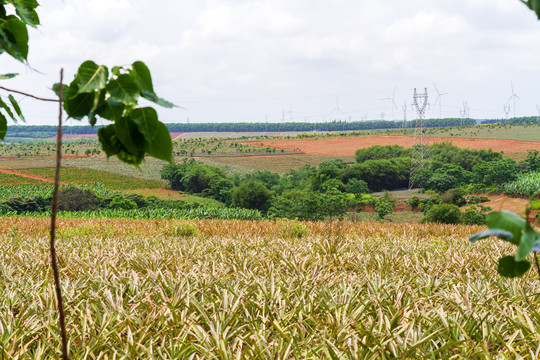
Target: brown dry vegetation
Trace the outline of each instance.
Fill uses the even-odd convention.
[[[540,282],[533,272],[518,280],[504,279],[494,274],[497,259],[510,250],[498,241],[486,240],[472,246],[466,237],[482,228],[463,226],[333,222],[329,223],[306,223],[308,235],[296,237],[287,223],[264,221],[191,221],[199,230],[188,237],[174,235],[183,223],[173,221],[89,220],[60,219],[58,248],[65,299],[72,358],[144,358],[325,359],[332,358],[454,358],[535,358],[538,350]],[[59,348],[53,285],[48,256],[48,219],[2,218],[0,222],[0,239],[2,275],[0,294],[2,332],[9,345],[0,349],[6,359],[55,358]]]

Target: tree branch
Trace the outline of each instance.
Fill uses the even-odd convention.
[[[61,150],[62,144],[62,100],[63,90],[62,86],[63,80],[63,69],[61,69],[60,74],[59,100],[54,100],[59,102],[59,123],[57,133],[56,169],[55,174],[54,188],[51,209],[50,245],[51,259],[51,263],[53,271],[59,316],[59,322],[61,333],[63,360],[69,360],[67,335],[65,323],[65,316],[59,275],[55,245],[56,218],[58,203],[58,197],[60,178],[61,158],[62,154]]]
[[[33,95],[16,90],[11,89],[0,86],[0,89],[2,89],[6,91],[15,93],[30,97],[38,100],[52,102],[58,102],[62,100],[54,99],[50,99],[38,97]]]

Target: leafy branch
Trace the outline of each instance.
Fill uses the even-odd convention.
[[[528,220],[529,211],[527,209],[526,214],[527,219],[523,219],[519,215],[506,211],[490,213],[486,219],[486,223],[489,229],[478,233],[470,237],[472,244],[478,240],[487,238],[493,236],[517,246],[516,254],[513,256],[506,256],[499,259],[499,263],[497,271],[503,276],[511,278],[523,276],[531,267],[531,263],[525,259],[531,252],[535,252],[535,258],[538,272],[540,276],[540,267],[537,259],[536,252],[540,251],[540,234],[533,227]]]
[[[135,61],[130,68],[120,67],[113,67],[110,75],[107,67],[103,65],[98,65],[92,61],[85,61],[79,68],[77,73],[70,85],[64,85],[63,90],[64,109],[69,117],[80,120],[87,117],[91,126],[95,125],[98,116],[115,123],[98,129],[98,138],[104,150],[108,157],[116,155],[120,160],[138,167],[146,154],[168,162],[172,162],[172,143],[169,132],[165,125],[158,120],[157,112],[151,107],[137,107],[140,96],[161,106],[170,108],[176,105],[157,96],[154,90],[150,71],[142,61]],[[60,84],[55,84],[52,89],[58,94]]]

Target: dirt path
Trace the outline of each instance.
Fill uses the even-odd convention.
[[[12,170],[2,169],[0,169],[0,173],[16,175],[19,176],[32,179],[39,180],[50,183],[54,183],[54,180],[49,179],[34,175],[20,172]],[[62,184],[67,184],[64,182],[59,182]]]

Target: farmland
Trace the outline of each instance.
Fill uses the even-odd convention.
[[[174,142],[176,166],[186,166],[182,173],[200,174],[179,182],[179,186],[196,185],[196,179],[215,176],[218,180],[195,191],[171,189],[173,183],[160,178],[165,161],[149,159],[138,170],[91,152],[99,145],[91,139],[73,139],[62,169],[62,190],[69,184],[93,191],[99,198],[97,209],[60,212],[57,243],[72,358],[124,358],[262,359],[393,358],[537,358],[540,353],[538,343],[540,279],[533,270],[521,279],[505,279],[495,274],[498,258],[513,251],[504,243],[490,239],[472,245],[467,238],[486,226],[420,223],[427,213],[406,203],[414,196],[425,206],[434,206],[446,195],[415,191],[376,192],[402,175],[382,176],[383,169],[355,173],[374,160],[357,161],[354,150],[374,145],[396,144],[412,139],[400,134],[367,134],[354,136],[312,135],[295,138],[265,137],[250,139],[190,138]],[[3,357],[12,359],[51,358],[60,354],[52,276],[49,267],[48,238],[48,209],[36,211],[4,212],[0,220],[3,278],[0,284],[0,300],[7,311],[0,313],[3,341],[0,348]],[[0,202],[15,196],[50,198],[53,170],[46,143],[10,145],[1,157]],[[447,146],[432,147],[453,161],[480,154],[488,159],[471,158],[483,165],[507,163],[498,153],[459,153],[461,147],[504,149],[524,157],[540,143],[503,139],[490,142],[462,136],[452,140],[459,148]],[[235,209],[235,190],[254,178],[268,183],[273,209]],[[511,199],[499,194],[488,194],[481,204],[496,210],[507,208],[520,213],[529,203],[528,199]],[[298,215],[284,212],[287,192],[293,191],[295,205],[302,203],[301,194],[321,204]],[[346,193],[352,188],[345,176],[362,176],[373,189],[367,193]],[[394,202],[394,212],[381,219],[375,208],[386,195]],[[407,149],[402,148],[391,166],[408,176]],[[326,221],[284,220],[279,215],[293,219],[312,216]],[[343,203],[344,209],[330,208],[319,210],[325,202],[332,205]],[[369,177],[390,178],[388,184],[381,185]],[[514,184],[530,184],[521,174]],[[460,171],[472,175],[472,162]],[[488,182],[458,186],[493,186]],[[477,206],[471,200],[460,211]]]
[[[61,260],[71,354],[75,358],[163,358],[295,358],[299,359],[346,358],[441,358],[538,357],[538,314],[540,282],[535,274],[519,280],[505,280],[492,274],[497,258],[506,248],[492,240],[471,246],[466,237],[481,228],[432,224],[420,227],[411,225],[337,222],[327,223],[305,223],[308,233],[300,238],[291,223],[242,221],[192,221],[199,233],[185,236],[174,235],[180,223],[172,221],[61,220],[58,249]],[[2,257],[3,280],[0,290],[4,312],[0,313],[4,343],[2,355],[11,359],[55,357],[58,350],[53,284],[48,268],[47,219],[2,218],[0,222],[0,244],[3,254],[18,254]]]

